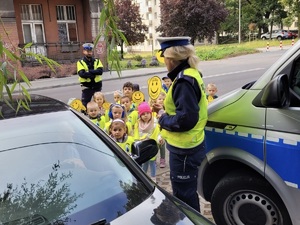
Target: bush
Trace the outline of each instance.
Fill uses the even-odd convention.
[[[134,60],[139,61],[140,61],[144,58],[140,55],[136,55],[135,57],[134,55]]]

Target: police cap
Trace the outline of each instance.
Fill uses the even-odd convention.
[[[89,51],[93,50],[94,46],[92,43],[86,43],[82,45],[84,50],[88,50]]]
[[[191,38],[187,36],[180,36],[176,37],[158,37],[157,40],[161,46],[161,50],[164,50],[170,47],[177,46],[183,46],[188,45],[190,44],[190,40]]]

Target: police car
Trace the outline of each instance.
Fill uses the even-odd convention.
[[[300,182],[300,47],[299,40],[255,82],[250,83],[217,99],[209,105],[208,112],[209,116],[206,128],[207,153],[199,171],[199,182],[198,191],[206,200],[211,202],[212,213],[217,225],[240,225],[244,224],[251,225],[300,225],[300,192],[299,188]]]

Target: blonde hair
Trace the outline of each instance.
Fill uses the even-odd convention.
[[[104,93],[103,93],[99,91],[95,92],[93,96],[93,100],[95,101],[95,98],[99,96],[103,98],[103,103],[106,102],[105,98]]]
[[[217,88],[216,84],[213,83],[209,83],[207,86],[207,88],[211,87],[212,88],[217,89]]]
[[[96,102],[92,101],[90,102],[88,102],[87,105],[87,110],[89,110],[95,108],[99,109],[98,104]]]
[[[192,67],[190,68],[199,69],[197,68],[200,61],[199,57],[196,55],[194,46],[190,44],[189,45],[181,46],[175,46],[167,48],[164,52],[164,57],[166,57],[172,59],[176,61],[180,61],[188,59],[188,64]]]

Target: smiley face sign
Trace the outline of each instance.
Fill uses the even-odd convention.
[[[104,102],[102,106],[105,110],[109,110],[111,103],[107,102]]]
[[[132,97],[132,101],[138,105],[142,102],[144,102],[145,98],[143,93],[140,91],[135,91],[134,93],[133,91]]]
[[[148,79],[148,93],[150,98],[154,100],[157,99],[160,93],[162,88],[162,84],[161,79],[157,76],[153,76],[152,78]]]

